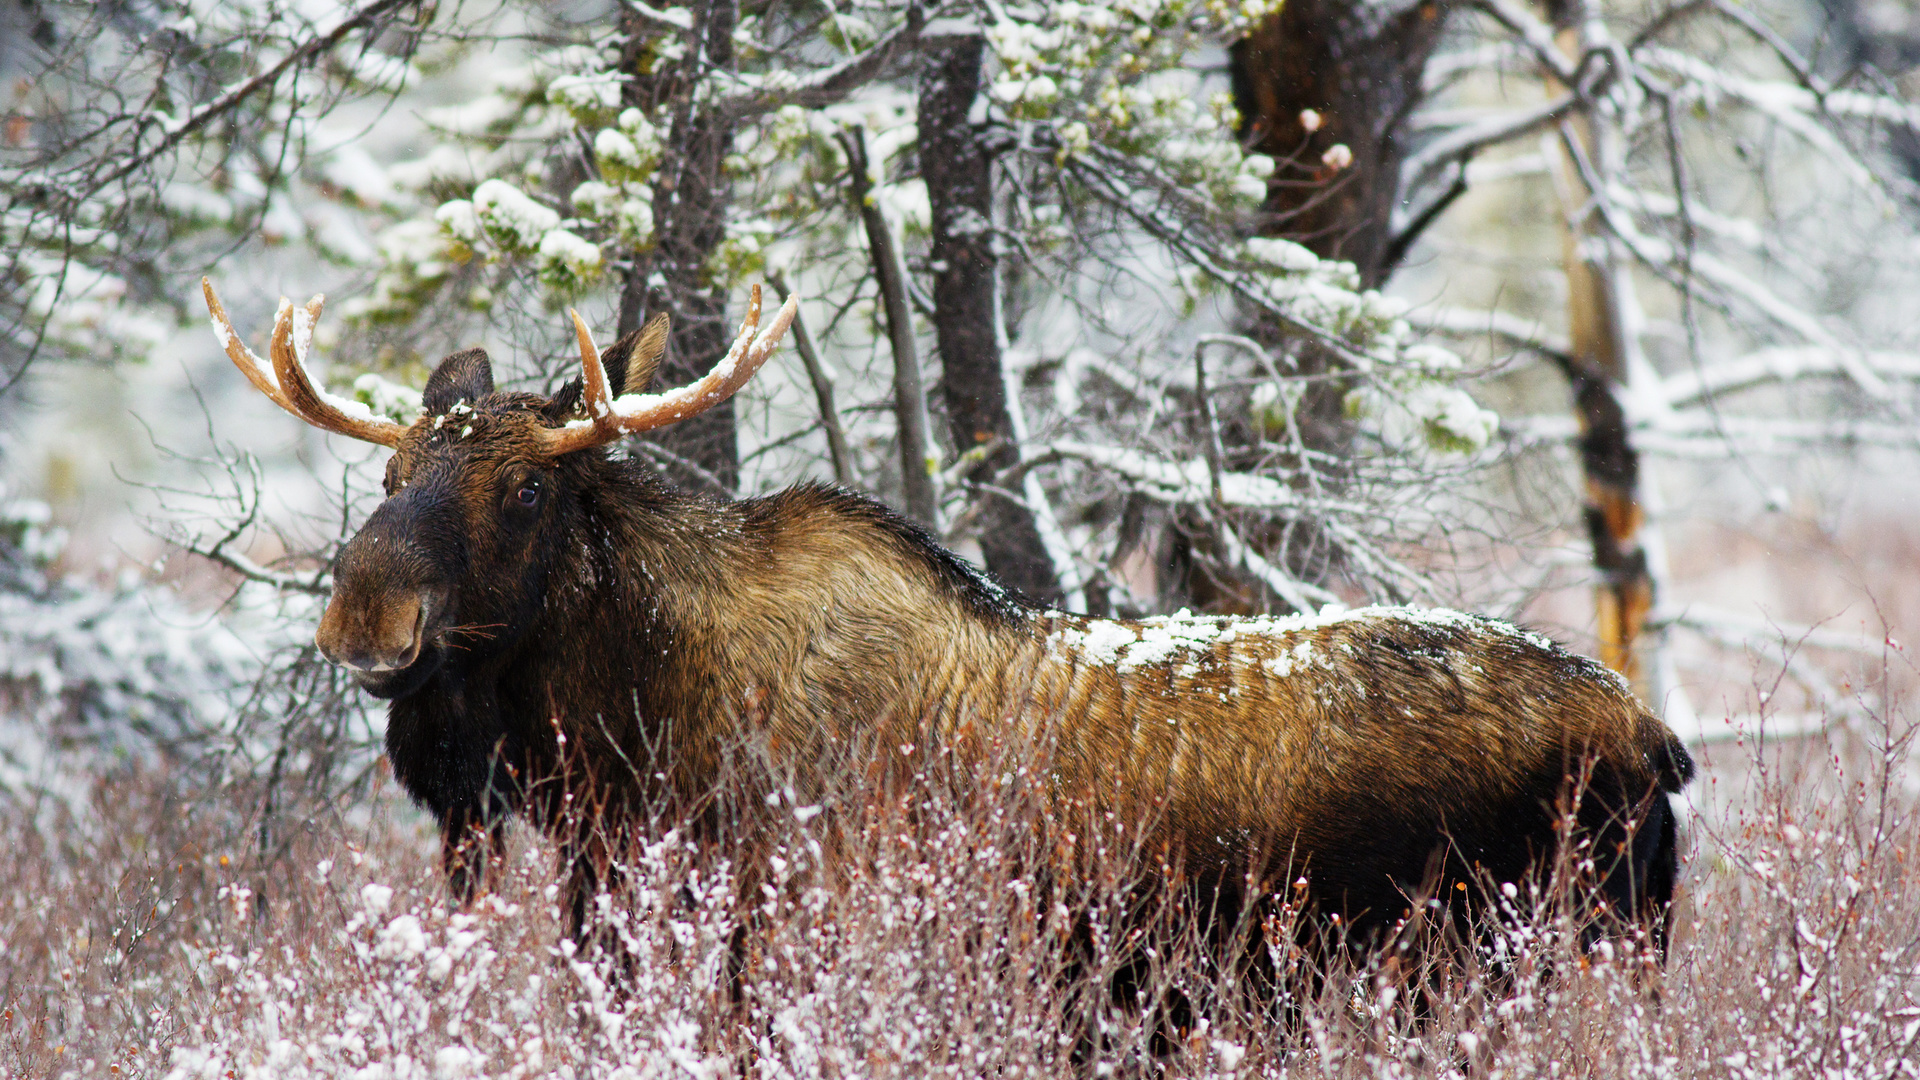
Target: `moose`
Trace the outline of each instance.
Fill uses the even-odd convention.
[[[601,351],[573,313],[582,372],[550,397],[496,389],[488,356],[477,348],[448,355],[425,382],[422,416],[403,425],[318,389],[305,368],[321,297],[299,309],[282,299],[265,363],[244,344],[203,278],[217,337],[243,375],[286,411],[322,429],[392,448],[382,502],[337,556],[332,594],[315,638],[321,653],[390,707],[385,746],[398,782],[439,820],[451,892],[470,900],[509,817],[520,812],[559,835],[573,933],[580,935],[607,863],[563,810],[590,805],[598,823],[627,826],[664,804],[694,806],[745,735],[803,783],[836,761],[882,770],[891,754],[938,749],[964,757],[1014,734],[1047,748],[1045,799],[1061,813],[1087,806],[1142,822],[1161,864],[1250,896],[1304,888],[1314,909],[1360,935],[1389,928],[1423,888],[1484,905],[1483,884],[1536,876],[1577,842],[1601,906],[1664,948],[1678,867],[1675,814],[1666,797],[1690,781],[1694,765],[1679,739],[1608,668],[1505,621],[1452,611],[1385,607],[1273,617],[1095,618],[1045,609],[1009,592],[879,501],[837,487],[809,484],[733,501],[676,490],[648,464],[609,452],[616,440],[689,417],[736,392],[773,353],[797,310],[792,295],[763,330],[756,285],[735,343],[705,378],[660,394],[646,393],[668,339],[664,315]]]

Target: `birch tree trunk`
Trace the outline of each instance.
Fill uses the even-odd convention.
[[[1640,500],[1639,457],[1630,440],[1622,399],[1629,387],[1631,343],[1623,314],[1621,268],[1590,193],[1592,184],[1605,184],[1616,168],[1617,151],[1605,117],[1590,104],[1561,124],[1555,180],[1561,203],[1563,262],[1568,291],[1571,354],[1568,366],[1581,433],[1579,448],[1585,483],[1585,516],[1598,580],[1595,589],[1597,632],[1601,661],[1628,678],[1643,697],[1657,701],[1642,657],[1641,632],[1654,604],[1655,588],[1641,534],[1644,516]],[[1598,17],[1589,0],[1551,0],[1547,9],[1562,51],[1573,60],[1595,43]]]
[[[984,136],[982,84],[986,42],[978,33],[928,39],[919,99],[920,165],[931,205],[934,320],[943,370],[943,395],[956,454],[997,443],[997,447],[969,472],[968,482],[982,484],[1020,461],[1000,348],[997,259],[993,234],[993,158]],[[982,489],[974,496],[981,501],[978,534],[988,568],[1005,584],[1044,603],[1059,604],[1064,594],[1031,508],[999,491]]]

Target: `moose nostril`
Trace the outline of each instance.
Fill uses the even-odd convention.
[[[316,645],[329,662],[358,671],[390,671],[406,668],[417,660],[423,647],[431,598],[421,591],[408,590],[389,594],[372,601],[335,595],[315,636]]]

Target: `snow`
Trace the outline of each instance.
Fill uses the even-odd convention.
[[[484,234],[479,216],[472,202],[468,200],[452,200],[440,206],[434,213],[434,220],[449,235],[470,245],[480,243]]]
[[[369,883],[362,888],[360,895],[363,907],[370,916],[377,918],[384,915],[390,908],[394,893],[393,888],[377,883]]]
[[[358,375],[353,383],[355,399],[368,407],[372,413],[392,419],[397,423],[412,424],[423,412],[422,393],[417,389],[393,382],[376,373]]]
[[[291,341],[297,362],[304,368],[307,362],[312,341],[314,327],[312,315],[306,305],[294,306],[292,314]],[[316,296],[313,302],[316,306],[324,302],[324,296]]]
[[[401,204],[399,192],[386,169],[379,165],[365,149],[353,142],[336,148],[327,155],[320,169],[327,181],[352,194],[361,204],[371,207],[397,206]]]
[[[1270,672],[1281,678],[1328,661],[1314,650],[1312,632],[1344,624],[1390,622],[1467,631],[1476,635],[1495,634],[1546,652],[1560,651],[1550,639],[1503,621],[1445,609],[1396,606],[1370,606],[1352,609],[1330,603],[1318,612],[1279,616],[1239,617],[1196,615],[1185,609],[1173,615],[1126,621],[1055,615],[1072,621],[1049,634],[1047,640],[1051,648],[1073,654],[1090,664],[1111,667],[1123,676],[1145,667],[1166,667],[1179,660],[1192,665],[1197,655],[1216,646],[1247,645]]]
[[[59,555],[63,540],[43,502],[6,499],[0,490],[0,804],[16,801],[26,807],[49,798],[77,819],[86,820],[93,781],[110,763],[153,758],[182,743],[225,729],[236,716],[236,705],[261,670],[261,657],[227,622],[188,611],[169,591],[128,582],[116,588],[48,581],[43,569]],[[274,647],[286,634],[280,630],[256,636],[255,646]]]
[[[1121,657],[1121,651],[1140,640],[1136,630],[1119,622],[1108,620],[1089,620],[1082,628],[1064,628],[1051,635],[1050,640],[1078,653],[1092,664],[1116,665]]]
[[[543,238],[549,231],[559,227],[561,219],[557,212],[536,202],[511,184],[498,179],[487,179],[475,189],[472,200],[473,207],[488,235],[511,249],[519,251],[537,251]]]
[[[1321,260],[1315,253],[1300,244],[1282,239],[1261,237],[1249,239],[1245,246],[1249,256],[1260,262],[1281,270],[1298,273],[1311,272],[1319,267]]]
[[[547,100],[566,109],[578,118],[619,110],[623,77],[619,71],[605,71],[582,75],[571,75],[555,78],[547,88]]]
[[[540,241],[538,251],[542,272],[583,281],[596,277],[604,264],[600,247],[563,228],[557,228],[548,232]]]
[[[594,138],[595,155],[603,164],[608,162],[638,170],[644,165],[644,161],[634,141],[626,134],[616,129],[606,128],[597,133]]]

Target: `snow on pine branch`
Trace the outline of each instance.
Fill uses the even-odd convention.
[[[1213,479],[1205,461],[1195,460],[1179,463],[1157,458],[1140,451],[1086,443],[1075,440],[1055,440],[1044,445],[1046,451],[1056,456],[1086,462],[1128,479],[1139,492],[1166,503],[1203,505],[1213,501]],[[1227,471],[1219,476],[1220,501],[1225,506],[1253,509],[1295,509],[1302,505],[1296,491],[1267,476]]]
[[[285,631],[253,632],[246,640],[223,619],[194,612],[165,589],[142,585],[134,576],[113,587],[50,580],[48,570],[64,543],[44,502],[7,498],[0,488],[0,800],[27,806],[51,797],[75,818],[85,819],[97,774],[112,763],[143,760],[193,747],[232,728],[236,706],[262,670],[264,651],[284,643]]]

